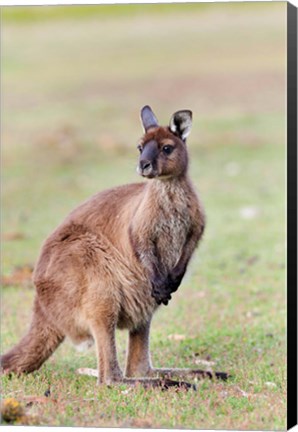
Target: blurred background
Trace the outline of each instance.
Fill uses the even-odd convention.
[[[276,287],[277,307],[283,304],[284,294],[285,134],[286,44],[286,3],[259,3],[252,3],[68,6],[46,7],[7,7],[2,10],[2,229],[3,239],[2,272],[7,283],[14,284],[14,276],[27,278],[36,260],[41,243],[73,207],[97,191],[127,182],[142,181],[135,172],[138,154],[136,146],[142,132],[139,116],[140,109],[146,104],[150,104],[161,124],[167,124],[173,112],[180,109],[192,109],[194,122],[188,142],[191,158],[191,175],[206,207],[207,219],[206,235],[192,268],[201,285],[206,271],[206,287],[222,287],[223,279],[227,277],[236,293],[232,299],[240,295],[237,276],[248,267],[258,279],[255,283],[248,282],[249,290],[263,291],[265,302],[272,294],[272,279],[283,282]],[[268,272],[269,282],[261,281],[264,272]]]
[[[75,204],[96,191],[115,184],[139,180],[135,172],[137,153],[135,146],[142,133],[139,117],[140,108],[146,104],[151,105],[161,123],[166,125],[175,110],[187,108],[193,111],[194,121],[192,134],[188,140],[192,159],[192,172],[205,200],[217,202],[221,209],[221,218],[226,217],[235,200],[242,199],[238,206],[249,207],[252,213],[257,212],[258,199],[279,198],[281,203],[284,182],[286,53],[286,3],[258,3],[224,4],[120,5],[36,7],[7,7],[2,10],[2,138],[3,224],[4,235],[30,238],[35,244],[27,250],[28,260],[34,260],[39,242]],[[8,247],[4,257],[4,271],[8,271],[11,261],[23,261],[14,248]],[[223,222],[232,222],[233,217]]]
[[[167,405],[152,426],[235,429],[283,429],[286,414],[285,351],[285,276],[286,28],[286,2],[230,3],[32,7],[2,7],[2,287],[2,348],[6,349],[16,342],[28,325],[34,292],[30,277],[43,240],[75,206],[99,190],[129,182],[142,181],[135,172],[138,155],[137,142],[143,133],[138,114],[144,105],[149,104],[162,125],[167,125],[173,111],[190,108],[193,112],[193,128],[187,144],[190,152],[190,174],[206,208],[207,224],[204,237],[181,287],[174,296],[169,307],[161,309],[154,320],[152,336],[153,360],[157,366],[188,366],[199,364],[197,355],[216,362],[216,368],[233,373],[240,387],[253,395],[238,402],[233,384],[224,390],[232,397],[225,400],[220,385],[213,387],[219,405],[209,404],[210,386],[191,413],[179,406],[170,420],[162,416],[169,411]],[[84,366],[96,367],[94,352],[75,354],[73,348],[64,344],[42,369],[41,381],[49,369],[52,381],[57,374],[57,386],[63,394],[73,384],[73,372],[66,385],[60,372]],[[34,393],[28,377],[21,383],[16,379],[7,382],[4,391],[10,395],[25,389],[29,395]],[[97,417],[65,420],[62,413],[61,424],[93,425]],[[124,357],[125,334],[119,334],[121,363]],[[48,424],[59,424],[54,412],[49,415]],[[112,414],[105,424],[119,426]],[[200,414],[203,402],[210,415]]]

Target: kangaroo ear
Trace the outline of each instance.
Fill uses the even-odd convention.
[[[144,129],[146,133],[148,129],[152,127],[156,127],[158,126],[158,122],[153,112],[149,106],[147,105],[143,107],[141,111],[141,119]]]
[[[171,132],[172,132],[177,135],[184,141],[185,141],[191,130],[192,122],[192,112],[189,110],[182,110],[174,113],[170,120],[170,125],[169,125]]]

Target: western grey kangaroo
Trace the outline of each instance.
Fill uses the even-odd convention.
[[[167,386],[181,384],[168,378],[172,376],[200,375],[213,377],[211,373],[195,369],[154,369],[151,364],[149,349],[149,334],[151,319],[159,304],[167,305],[172,293],[178,289],[190,259],[204,231],[205,217],[203,207],[188,176],[188,155],[186,139],[190,132],[193,114],[188,109],[173,113],[168,127],[160,127],[149,105],[140,110],[144,134],[138,145],[140,153],[137,172],[149,181],[117,187],[98,193],[72,211],[44,243],[33,276],[36,292],[31,325],[28,332],[18,344],[1,357],[3,372],[28,373],[39,368],[49,357],[67,336],[76,344],[90,345],[95,342],[98,366],[98,382],[108,384],[117,382],[138,383]],[[125,374],[121,371],[118,363],[115,341],[115,328],[128,329],[129,337]],[[216,377],[226,379],[228,374],[217,372]]]

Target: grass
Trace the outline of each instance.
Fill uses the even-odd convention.
[[[3,87],[2,168],[2,295],[1,342],[3,352],[17,342],[29,324],[34,291],[28,275],[30,266],[34,266],[42,242],[72,208],[95,192],[118,184],[139,181],[135,172],[137,154],[136,143],[142,132],[138,119],[140,107],[151,104],[161,122],[165,123],[176,109],[189,108],[194,112],[193,130],[188,143],[191,156],[191,175],[206,207],[207,219],[206,233],[180,288],[168,307],[162,307],[154,317],[151,340],[152,358],[155,366],[206,367],[201,362],[211,362],[214,369],[230,372],[234,377],[227,382],[199,381],[197,392],[162,392],[155,390],[97,387],[94,378],[75,375],[77,367],[96,367],[95,352],[77,353],[67,340],[39,371],[27,376],[2,377],[2,399],[15,398],[26,408],[26,415],[20,423],[57,426],[97,426],[165,428],[281,430],[286,428],[285,265],[285,4],[205,5],[201,8],[193,5],[164,6],[165,10],[153,5],[130,16],[121,6],[108,9],[101,17],[86,10],[84,20],[77,21],[75,10],[52,8],[48,16],[38,8],[27,8],[24,16],[20,7],[3,11],[3,50],[2,83]],[[120,363],[124,365],[126,333],[121,331],[117,335]],[[43,397],[48,389],[51,396]]]

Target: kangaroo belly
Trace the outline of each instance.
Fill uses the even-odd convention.
[[[131,330],[143,325],[149,321],[157,306],[156,302],[151,295],[151,286],[149,282],[140,278],[136,285],[130,285],[123,286],[121,293],[122,300],[118,316],[117,327],[121,329],[127,329]]]

